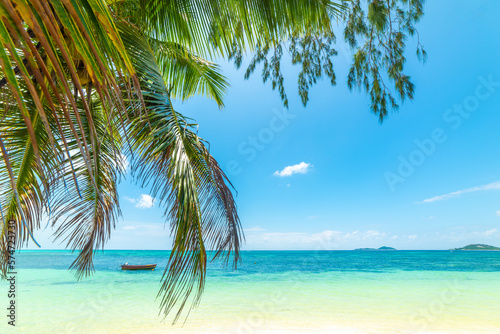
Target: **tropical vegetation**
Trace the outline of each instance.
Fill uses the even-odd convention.
[[[490,246],[492,245],[480,244],[469,244],[469,245],[459,248],[455,248],[451,250],[487,250],[492,251],[490,250],[499,251],[500,249],[500,247]]]
[[[247,58],[250,62],[244,74],[247,78],[260,66],[264,82],[270,81],[288,107],[288,99],[280,64],[287,59],[299,67],[298,92],[305,106],[311,86],[323,77],[336,84],[334,65],[336,38],[340,35],[353,50],[353,60],[347,81],[350,89],[366,89],[371,99],[371,108],[381,121],[406,98],[413,98],[414,87],[404,70],[406,41],[412,36],[419,56],[426,58],[414,26],[423,14],[423,0],[226,0],[0,0],[0,23],[0,213],[3,226],[0,241],[0,264],[4,275],[8,268],[9,242],[14,241],[17,249],[37,240],[34,232],[47,222],[53,229],[55,236],[78,254],[71,267],[79,278],[94,271],[92,260],[96,251],[104,247],[120,215],[117,184],[126,173],[129,161],[132,178],[148,189],[164,209],[174,240],[159,294],[164,315],[176,309],[175,321],[186,306],[198,304],[204,286],[207,262],[218,258],[237,267],[243,236],[230,181],[210,153],[207,142],[197,135],[197,125],[174,108],[172,101],[183,101],[195,95],[203,95],[223,107],[225,93],[229,83],[216,61],[230,61],[240,68]],[[6,221],[14,221],[17,233],[14,240],[9,239]]]

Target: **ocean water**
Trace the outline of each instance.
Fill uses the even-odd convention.
[[[222,268],[218,263],[210,264],[205,292],[199,305],[187,318],[172,326],[170,318],[164,319],[158,315],[159,303],[156,297],[168,257],[169,251],[106,251],[97,255],[94,262],[96,270],[93,276],[79,281],[67,269],[77,255],[65,251],[23,251],[15,254],[17,271],[16,302],[16,327],[7,324],[8,284],[4,281],[0,282],[0,309],[4,309],[0,327],[0,333],[228,333],[240,334],[261,333],[500,333],[500,252],[398,251],[376,252],[342,251],[242,251],[243,261],[236,271]],[[125,262],[132,264],[159,263],[155,271],[121,271],[119,265]]]

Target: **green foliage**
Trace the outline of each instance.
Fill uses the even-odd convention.
[[[356,51],[348,82],[351,88],[364,86],[372,98],[372,108],[382,120],[387,114],[387,105],[398,107],[387,82],[393,85],[400,99],[413,98],[413,86],[404,70],[406,38],[417,33],[414,26],[422,14],[422,0],[392,1],[264,0],[29,0],[1,0],[0,5],[0,65],[2,76],[0,84],[0,214],[2,221],[0,236],[0,273],[6,274],[8,241],[4,221],[15,220],[18,249],[34,240],[33,231],[41,227],[40,220],[47,217],[57,239],[79,254],[71,266],[78,278],[92,273],[94,252],[104,247],[120,214],[117,185],[125,170],[124,158],[130,160],[133,178],[150,191],[164,209],[175,242],[160,288],[161,306],[165,316],[177,307],[176,322],[189,301],[198,304],[204,287],[208,260],[221,259],[236,266],[243,236],[230,182],[207,148],[206,142],[196,134],[197,125],[174,109],[171,99],[184,100],[197,94],[213,99],[220,107],[229,83],[213,60],[218,57],[231,59],[240,67],[245,54],[251,53],[250,64],[244,76],[248,78],[259,64],[263,64],[262,79],[278,90],[284,104],[288,105],[281,65],[284,53],[289,51],[292,63],[300,66],[299,93],[304,106],[309,99],[309,90],[323,75],[335,86],[336,80],[333,63],[335,39],[332,23],[342,19],[346,25],[344,37]],[[418,42],[417,56],[425,61],[426,53]]]
[[[416,34],[415,25],[423,14],[423,0],[390,0],[386,1],[378,0],[368,1],[368,7],[363,0],[356,0],[349,3],[349,12],[344,33],[344,37],[354,51],[353,63],[348,76],[348,88],[364,88],[371,98],[371,108],[382,122],[388,114],[389,107],[397,110],[399,106],[398,101],[403,101],[407,98],[414,99],[414,85],[411,81],[411,77],[404,72],[406,40]],[[417,37],[417,56],[425,61],[426,53]]]
[[[332,85],[336,85],[336,76],[333,67],[332,57],[337,55],[337,51],[332,47],[335,41],[335,37],[331,31],[322,35],[315,33],[308,33],[305,35],[293,34],[287,43],[284,42],[273,46],[269,43],[262,47],[258,47],[245,72],[245,78],[248,79],[259,63],[263,63],[262,76],[264,83],[270,78],[273,90],[277,88],[285,106],[288,107],[288,99],[285,91],[283,75],[281,71],[281,64],[283,53],[283,47],[288,45],[288,50],[292,60],[292,64],[299,64],[301,68],[298,79],[298,92],[305,107],[309,99],[308,93],[311,86],[324,75],[329,78]],[[231,57],[235,59],[235,63],[239,68],[241,61],[236,54]]]
[[[383,121],[387,115],[390,108],[397,110],[400,102],[414,97],[414,86],[409,75],[404,72],[406,42],[408,38],[417,35],[416,55],[422,62],[426,60],[427,54],[420,43],[415,26],[423,14],[423,0],[355,0],[342,2],[346,9],[345,15],[342,20],[344,24],[344,40],[353,49],[353,61],[348,75],[347,82],[350,89],[361,88],[370,94],[372,111]],[[258,44],[256,51],[245,72],[246,79],[255,71],[258,64],[262,64],[262,77],[264,82],[271,80],[273,90],[277,87],[285,106],[288,106],[288,99],[283,82],[283,75],[280,70],[282,50],[287,47],[293,63],[301,67],[298,77],[298,93],[305,107],[308,101],[309,89],[323,76],[329,79],[332,86],[336,84],[336,78],[333,66],[334,58],[338,53],[335,49],[336,38],[334,34],[335,17],[331,17],[326,26],[321,32],[314,30],[296,31],[291,35],[283,35],[278,41],[270,41],[262,46]],[[230,56],[238,68],[242,63],[242,52],[235,46]]]
[[[147,110],[147,119],[131,114],[126,122],[130,131],[131,149],[135,154],[132,165],[133,175],[142,185],[151,189],[151,193],[165,208],[165,214],[170,222],[174,240],[173,248],[169,260],[168,270],[164,273],[162,286],[159,293],[162,297],[161,307],[166,316],[179,301],[180,306],[173,321],[178,319],[187,302],[194,293],[192,307],[199,302],[204,286],[206,268],[208,256],[206,250],[217,250],[213,254],[211,260],[221,258],[227,263],[232,254],[234,267],[239,259],[239,249],[243,237],[239,219],[228,179],[218,164],[205,146],[203,140],[196,135],[194,124],[173,109],[167,88],[163,82],[161,70],[157,65],[153,51],[148,49],[146,37],[139,30],[123,27],[122,36],[135,67],[142,73],[140,79]]]
[[[181,45],[173,42],[163,42],[150,38],[149,43],[154,51],[155,57],[160,67],[159,69],[164,79],[165,83],[169,83],[169,96],[174,99],[185,100],[195,95],[203,95],[216,101],[221,108],[224,106],[223,99],[227,88],[229,84],[227,80],[221,72],[220,66],[195,55]]]
[[[490,246],[492,245],[480,244],[469,244],[469,245],[459,248],[451,249],[454,250],[475,251],[479,250],[494,251],[500,251],[500,247]]]

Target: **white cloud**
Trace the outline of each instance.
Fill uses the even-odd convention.
[[[416,235],[410,235],[409,234],[408,239],[413,240],[417,239],[419,237]]]
[[[140,198],[136,199],[137,198],[131,198],[127,196],[123,196],[123,199],[131,203],[134,203],[136,208],[150,208],[154,206],[154,203],[155,199],[149,195],[145,194],[141,194]]]
[[[294,174],[305,174],[309,171],[309,167],[311,167],[310,163],[301,162],[301,163],[294,165],[288,166],[284,168],[280,171],[279,170],[275,172],[274,173],[273,175],[281,177],[291,176]]]
[[[360,231],[358,230],[348,233],[346,233],[345,238],[348,239],[353,239],[357,237],[359,235]]]
[[[367,237],[370,238],[375,238],[384,237],[385,235],[385,233],[381,233],[378,231],[374,230],[370,230],[366,232]]]
[[[307,243],[316,243],[321,247],[322,245],[322,247],[326,246],[325,243],[329,243],[330,242],[339,240],[342,237],[343,233],[339,231],[326,230],[320,233],[308,234],[303,237],[301,241]]]
[[[489,230],[484,232],[483,234],[486,236],[490,236],[494,234],[498,231],[495,227],[494,229]]]
[[[125,230],[133,230],[137,228],[134,226],[126,226],[122,228]]]
[[[499,216],[500,216],[500,210],[498,210],[497,212],[496,210],[496,215]]]
[[[486,243],[493,242],[494,239],[500,240],[500,230],[494,227],[488,230],[483,231],[473,230],[463,226],[459,227],[451,228],[441,233],[436,233],[434,238],[430,238],[429,240],[445,242],[445,243],[450,242],[453,248],[458,246],[463,243],[462,247],[467,244]]]
[[[496,181],[498,182],[491,183],[486,185],[478,186],[453,192],[447,194],[441,195],[426,199],[422,201],[416,203],[429,203],[438,201],[445,200],[452,198],[457,197],[463,194],[475,192],[485,191],[492,190],[500,190],[500,181]]]
[[[313,220],[319,218],[319,216],[315,215],[311,215],[313,216],[308,216],[307,219],[309,220]]]
[[[149,208],[153,207],[154,203],[154,198],[149,195],[145,194],[141,194],[141,196],[139,200],[137,202],[136,207],[141,208]]]
[[[366,244],[374,243],[381,244],[383,240],[391,236],[375,230],[346,232],[333,230],[326,230],[316,233],[286,232],[272,232],[254,233],[246,236],[247,245],[251,249],[300,249],[319,250],[346,249],[358,247],[366,247]]]

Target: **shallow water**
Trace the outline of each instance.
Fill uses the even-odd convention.
[[[156,297],[169,252],[163,251],[108,251],[98,254],[95,260],[96,273],[91,277],[78,282],[67,269],[76,256],[66,251],[24,251],[17,254],[17,294],[16,327],[9,326],[5,315],[0,326],[0,333],[270,333],[500,333],[500,252],[398,251],[374,252],[346,251],[242,251],[243,261],[237,271],[223,269],[218,263],[210,264],[206,289],[199,307],[193,310],[184,324],[182,320],[172,327],[170,317],[164,322],[158,314],[159,301]],[[147,263],[159,263],[155,271],[121,271],[119,265],[125,262],[132,264]],[[2,310],[8,306],[7,282],[1,282],[0,291]]]

